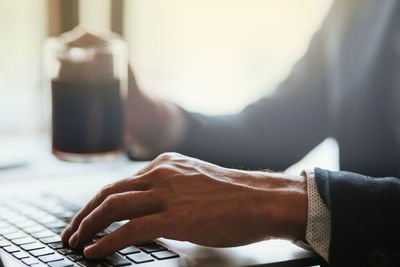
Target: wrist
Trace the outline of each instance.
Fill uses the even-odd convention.
[[[299,175],[299,180],[295,184],[292,192],[287,195],[287,209],[284,213],[283,218],[287,223],[288,229],[287,227],[288,238],[293,241],[297,241],[300,240],[305,241],[307,221],[308,202],[307,191],[307,182],[305,177]]]
[[[271,216],[268,219],[273,221],[271,228],[271,236],[277,238],[281,238],[294,241],[301,240],[305,240],[306,227],[307,221],[307,211],[308,207],[307,194],[307,182],[304,176],[291,175],[278,173],[268,173],[269,179],[273,181],[268,184],[269,189],[266,193],[265,206],[266,210],[265,212],[267,215],[269,210]]]

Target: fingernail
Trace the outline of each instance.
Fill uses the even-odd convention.
[[[78,240],[77,234],[75,234],[77,233],[73,234],[69,241],[69,243],[70,247],[75,248],[77,246]]]
[[[92,258],[96,255],[93,254],[95,250],[95,245],[91,245],[87,247],[84,250],[84,254],[86,258]]]
[[[68,230],[69,232],[69,227],[68,227],[64,229],[61,235],[62,239],[64,240],[66,238],[67,234]]]

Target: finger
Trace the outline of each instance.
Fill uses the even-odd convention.
[[[164,227],[163,224],[162,213],[154,214],[142,217],[132,220],[115,231],[99,240],[94,244],[86,248],[84,251],[85,256],[90,259],[102,258],[131,245],[150,240],[160,237]]]
[[[132,64],[128,64],[128,100],[132,100],[141,99],[143,98],[143,93],[139,89],[137,81],[135,76],[134,71],[131,65]]]
[[[73,248],[82,247],[91,241],[96,234],[104,229],[112,223],[118,221],[130,219],[149,214],[161,211],[161,204],[154,196],[153,192],[149,191],[137,191],[135,192],[129,192],[114,194],[108,197],[96,208],[87,216],[82,221],[77,231],[72,236],[70,239],[70,246]]]
[[[84,208],[83,208],[75,215],[70,224],[63,232],[61,236],[64,243],[68,243],[68,241],[73,233],[77,230],[82,220],[89,214],[109,196],[109,195],[122,192],[136,190],[146,190],[151,187],[149,183],[139,177],[130,178],[119,181],[113,184],[109,185],[105,187],[101,190],[88,202]]]

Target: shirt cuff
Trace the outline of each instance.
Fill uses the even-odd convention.
[[[306,228],[306,240],[311,247],[316,252],[324,258],[324,260],[328,262],[329,256],[329,250],[331,235],[331,215],[329,210],[326,206],[321,197],[316,186],[315,175],[313,170],[306,170],[301,174],[306,177],[307,181],[308,203],[307,225]]]

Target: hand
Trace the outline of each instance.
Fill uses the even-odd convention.
[[[123,220],[130,220],[125,225],[86,248],[84,252],[87,258],[101,258],[133,244],[161,237],[187,241],[206,246],[224,247],[242,245],[275,237],[304,241],[307,209],[306,181],[304,177],[276,173],[243,171],[225,168],[192,158],[173,153],[167,153],[158,157],[145,168],[132,177],[107,186],[98,193],[73,219],[62,235],[62,240],[73,248],[83,247],[92,240],[96,233],[100,232],[113,222]]]
[[[126,129],[126,142],[129,152],[135,156],[135,158],[146,159],[154,158],[154,156],[166,151],[173,149],[181,139],[185,131],[185,118],[182,111],[174,104],[163,101],[157,97],[151,96],[139,88],[133,70],[129,66],[128,81],[128,95],[126,103],[125,121]]]

